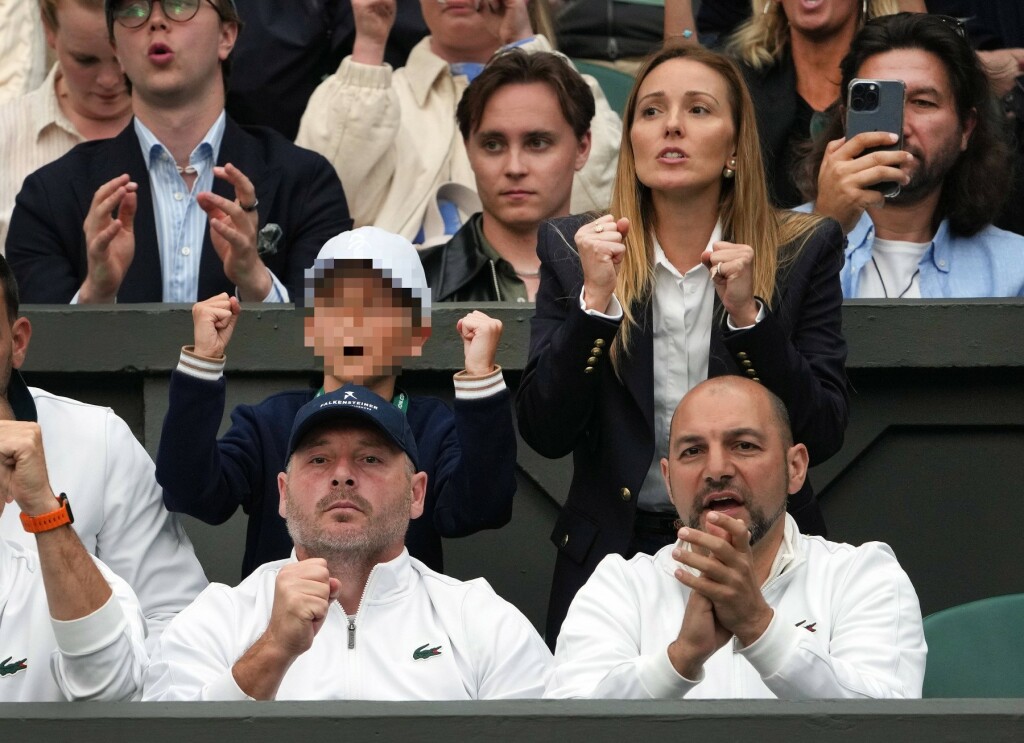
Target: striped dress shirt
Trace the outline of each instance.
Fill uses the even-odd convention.
[[[178,170],[174,158],[152,132],[136,117],[133,122],[149,173],[155,222],[161,265],[164,302],[192,303],[208,297],[197,297],[201,255],[208,226],[207,216],[195,199],[199,193],[212,190],[214,178],[213,168],[217,161],[225,128],[226,116],[223,110],[213,125],[189,156],[189,164],[197,170],[197,177],[190,191]],[[269,268],[273,287],[264,302],[290,302],[289,292]]]
[[[55,87],[59,68],[55,64],[41,86],[29,93],[0,105],[0,175],[0,254],[3,250],[16,197],[26,177],[39,168],[61,157],[84,139],[60,109]]]

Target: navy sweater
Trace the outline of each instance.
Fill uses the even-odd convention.
[[[293,546],[283,518],[279,514],[278,473],[284,470],[289,435],[296,412],[316,395],[313,389],[277,393],[257,405],[239,405],[231,414],[232,426],[221,440],[216,440],[225,404],[225,379],[211,382],[175,370],[171,377],[168,414],[165,418],[156,461],[156,476],[164,491],[164,502],[170,511],[188,514],[210,524],[224,523],[240,505],[249,518],[242,572],[244,578],[262,563],[287,557]],[[407,416],[418,445],[420,467],[428,476],[424,515],[412,521],[405,541],[410,553],[438,572],[443,569],[441,538],[462,537],[484,529],[501,527],[510,521],[515,487],[516,442],[508,390],[480,400],[455,400],[454,411],[438,398],[410,397]]]

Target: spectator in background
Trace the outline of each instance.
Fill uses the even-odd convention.
[[[472,311],[457,324],[465,349],[465,370],[455,375],[454,412],[439,399],[409,395],[397,386],[397,377],[407,360],[419,356],[430,333],[430,294],[416,250],[406,239],[368,226],[330,239],[307,274],[305,342],[324,363],[322,388],[277,393],[256,406],[240,405],[232,414],[232,427],[218,440],[225,399],[224,354],[238,319],[239,303],[223,294],[193,307],[195,345],[183,348],[178,369],[171,375],[168,410],[157,454],[157,476],[168,508],[216,525],[224,522],[241,506],[249,518],[242,577],[266,562],[287,557],[293,546],[278,508],[277,475],[285,465],[290,424],[303,404],[352,382],[367,387],[406,413],[421,452],[420,466],[428,475],[424,516],[412,523],[407,539],[410,553],[434,569],[443,569],[441,537],[458,537],[505,525],[511,517],[515,480],[516,443],[509,398],[500,367],[494,364],[502,323]]]
[[[229,115],[241,125],[268,125],[293,141],[309,97],[322,80],[335,71],[344,57],[352,53],[355,34],[352,4],[347,0],[237,0],[239,13],[245,26],[233,53],[233,68],[228,87],[226,107]],[[395,25],[388,39],[384,60],[394,68],[403,66],[410,51],[428,32],[421,13],[419,0],[397,0]]]
[[[147,644],[151,649],[165,627],[208,583],[179,520],[164,508],[152,461],[125,422],[110,410],[55,395],[27,385],[18,370],[24,362],[33,328],[27,318],[19,316],[18,287],[4,257],[0,257],[0,421],[37,424],[46,453],[47,479],[58,492],[66,493],[74,507],[74,528],[85,549],[96,556],[134,590],[149,628]],[[33,551],[37,541],[21,527],[18,501],[8,505],[0,519],[0,539]],[[7,631],[5,614],[4,638]]]
[[[545,637],[553,645],[571,599],[605,555],[652,552],[675,540],[674,512],[659,478],[672,412],[684,392],[709,377],[740,373],[762,383],[785,400],[813,463],[822,462],[841,448],[847,419],[846,346],[841,331],[842,232],[835,222],[773,209],[768,202],[752,103],[736,67],[729,59],[698,47],[668,47],[645,64],[630,95],[612,204],[608,213],[558,219],[544,225],[537,236],[542,276],[531,326],[529,357],[517,395],[518,428],[524,440],[541,455],[555,458],[574,453],[573,480],[551,539],[558,549]],[[823,534],[825,523],[809,482],[789,500],[790,511],[805,533]]]
[[[420,0],[424,18],[431,34],[414,48],[405,67],[393,72],[384,62],[384,51],[396,14],[395,0],[353,0],[357,36],[352,55],[312,94],[296,142],[325,155],[335,166],[349,196],[356,224],[377,226],[428,247],[447,242],[480,206],[473,189],[475,181],[463,142],[455,123],[455,110],[465,88],[502,44],[519,46],[528,51],[551,51],[547,38],[536,34],[525,0],[505,0],[495,3],[466,0]],[[587,79],[599,111],[592,127],[592,153],[575,182],[571,209],[575,212],[606,207],[609,196],[620,124],[594,79]],[[528,8],[542,8],[536,0]]]
[[[725,39],[733,33],[737,27],[751,15],[751,0],[714,0],[700,3],[696,13],[695,23],[701,43],[709,48],[720,49],[724,44]],[[690,0],[665,0],[666,14],[673,5],[690,5]]]
[[[424,516],[428,476],[422,471],[418,442],[404,413],[365,387],[349,384],[301,406],[290,428],[282,471],[277,475],[278,509],[296,545],[289,558],[263,565],[235,589],[214,584],[166,632],[150,667],[146,685],[146,700],[347,699],[386,701],[539,698],[550,668],[551,656],[529,621],[480,579],[464,583],[442,575],[412,557],[404,545],[407,528]]]
[[[807,194],[816,212],[837,219],[848,234],[845,264],[841,276],[845,296],[903,298],[1024,296],[1024,237],[991,226],[1009,191],[1012,175],[1012,159],[1001,111],[992,94],[984,68],[953,19],[924,14],[904,13],[870,21],[855,37],[849,54],[842,61],[842,82],[845,87],[854,78],[902,79],[907,84],[902,151],[865,153],[866,149],[894,143],[897,137],[884,132],[866,132],[847,140],[841,138],[846,109],[838,106],[805,167]],[[900,194],[886,200],[872,185],[894,181],[901,184]]]
[[[842,96],[838,85],[840,61],[846,53],[854,34],[867,18],[893,13],[897,10],[897,0],[831,0],[810,5],[798,0],[750,0],[755,13],[737,31],[728,44],[728,51],[738,59],[754,102],[770,195],[776,206],[793,207],[804,201],[792,177],[792,166],[810,140],[823,112]]]
[[[536,253],[537,231],[543,221],[568,214],[574,176],[587,162],[591,143],[590,124],[594,114],[594,99],[584,80],[561,55],[545,52],[527,53],[514,48],[496,56],[466,90],[457,107],[456,116],[473,171],[484,211],[473,215],[448,243],[420,253],[434,301],[533,301],[539,284],[539,259]]]
[[[131,101],[125,79],[110,43],[103,9],[105,0],[39,0],[47,45],[56,53],[57,61],[40,87],[25,95],[0,106],[0,162],[5,163],[0,175],[0,250],[4,245],[16,197],[26,176],[65,154],[81,141],[114,137],[123,130],[131,118]]]
[[[47,73],[48,62],[45,37],[37,5],[30,0],[0,0],[0,104],[29,93],[41,85]]]
[[[106,0],[107,24],[120,63],[132,85],[133,122],[114,139],[86,143],[28,177],[17,200],[8,237],[8,255],[27,302],[188,302],[223,291],[237,292],[245,300],[278,302],[301,301],[303,274],[325,240],[350,226],[341,184],[327,162],[266,129],[244,130],[224,115],[226,67],[239,31],[239,19],[232,0]]]
[[[557,13],[557,38],[559,49],[571,57],[611,67],[632,76],[642,63],[644,57],[658,49],[662,43],[664,9],[660,2],[620,0],[568,0]]]

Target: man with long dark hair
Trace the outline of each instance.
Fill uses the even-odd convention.
[[[844,91],[854,78],[901,79],[906,85],[902,150],[868,151],[897,141],[896,136],[885,132],[869,132],[842,139],[843,106],[834,107],[831,124],[808,159],[805,192],[816,212],[838,219],[847,233],[846,263],[841,275],[845,297],[927,298],[931,297],[1024,296],[1024,237],[992,227],[1012,184],[1011,152],[1001,115],[984,70],[956,18],[904,13],[870,20],[855,38],[841,66]],[[888,199],[871,187],[890,180],[901,184],[900,194]]]

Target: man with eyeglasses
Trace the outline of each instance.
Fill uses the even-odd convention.
[[[903,13],[870,20],[857,34],[841,66],[844,91],[855,78],[903,80],[906,85],[902,149],[874,151],[897,143],[897,134],[868,132],[842,139],[845,108],[836,105],[829,127],[808,159],[805,196],[815,201],[803,207],[837,219],[847,232],[846,262],[840,277],[846,298],[935,298],[1024,296],[1024,238],[991,225],[1010,192],[1012,152],[997,102],[993,97],[984,66],[966,40],[963,27],[957,19],[935,15]],[[900,184],[900,193],[887,199],[877,185],[888,181]]]
[[[27,178],[17,201],[7,242],[7,255],[21,286],[23,301],[32,303],[193,302],[227,290],[244,301],[283,302],[302,300],[303,273],[327,238],[351,228],[345,197],[334,169],[320,156],[297,147],[270,130],[241,128],[224,114],[226,69],[241,25],[234,0],[106,0],[107,23],[118,58],[132,89],[134,121],[114,139],[87,143]]]

